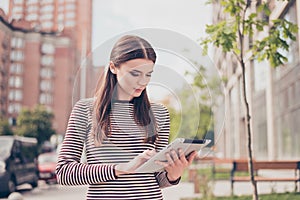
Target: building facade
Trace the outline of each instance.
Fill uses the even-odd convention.
[[[276,68],[272,68],[267,61],[260,62],[250,61],[246,63],[246,80],[247,94],[249,101],[252,118],[251,123],[254,159],[283,160],[300,158],[300,124],[298,119],[300,115],[300,80],[299,45],[300,31],[297,35],[297,42],[288,41],[290,47],[290,51],[286,53],[288,61],[285,65]],[[215,113],[216,117],[215,123],[218,128],[223,126],[217,145],[216,150],[219,156],[226,158],[245,158],[248,156],[247,147],[247,139],[244,114],[245,112],[242,96],[242,85],[241,70],[233,56],[224,54],[220,49],[216,49],[214,56],[215,63],[221,73],[226,79],[225,93],[222,102]],[[296,24],[300,23],[300,2],[296,1],[278,1],[273,0],[269,1],[272,11],[270,19],[284,18]],[[214,6],[215,18],[215,22],[225,18],[220,10],[220,5],[216,4]],[[219,113],[226,112],[224,127],[217,119],[220,118]],[[246,45],[249,45],[249,41],[246,41]]]
[[[32,23],[30,27],[38,31],[51,32],[60,32],[63,30],[69,30],[70,36],[72,35],[75,39],[76,46],[78,50],[82,51],[82,47],[86,49],[87,53],[91,48],[91,35],[92,29],[91,25],[92,13],[92,0],[10,0],[8,16],[8,21],[15,20],[24,20]]]
[[[11,125],[15,124],[19,113],[23,107],[32,108],[38,104],[45,105],[54,115],[53,126],[57,133],[64,135],[71,110],[77,100],[82,97],[81,87],[76,84],[82,80],[79,72],[82,67],[82,62],[91,50],[91,36],[92,0],[44,0],[40,1],[34,0],[10,0],[8,16],[1,9],[0,24],[0,53],[1,57],[0,92],[0,110],[3,117],[8,118]],[[91,68],[89,62],[85,68]]]
[[[2,58],[0,63],[2,72],[0,76],[2,86],[0,91],[1,101],[0,108],[2,116],[8,119],[13,126],[15,124],[19,113],[23,107],[33,108],[38,104],[44,105],[49,110],[53,112],[55,117],[53,126],[58,133],[63,133],[66,125],[68,116],[72,106],[72,97],[74,74],[76,62],[73,43],[71,39],[65,36],[40,32],[30,31],[21,21],[17,24],[5,22],[1,17],[0,29],[1,55]]]

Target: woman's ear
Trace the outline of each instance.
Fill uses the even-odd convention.
[[[110,71],[114,74],[116,74],[116,67],[112,61],[110,61],[109,68]]]

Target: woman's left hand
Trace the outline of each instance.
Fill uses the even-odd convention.
[[[193,161],[197,154],[197,152],[192,152],[187,159],[182,150],[183,149],[179,149],[178,152],[178,154],[175,150],[171,150],[169,154],[168,152],[166,155],[167,161],[168,162],[156,161],[156,163],[163,166],[167,172],[167,174],[169,181],[174,181],[181,177],[184,171]]]

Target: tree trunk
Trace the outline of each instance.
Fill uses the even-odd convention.
[[[251,182],[253,189],[253,200],[258,200],[259,198],[258,199],[257,185],[255,180],[254,179],[253,159],[252,152],[252,138],[250,122],[251,119],[250,112],[246,91],[246,87],[245,68],[245,64],[243,60],[241,60],[240,65],[241,63],[242,71],[242,82],[243,87],[242,89],[243,93],[243,97],[246,110],[245,117],[246,126],[247,136],[248,142],[247,140],[248,154],[248,167],[251,180]]]

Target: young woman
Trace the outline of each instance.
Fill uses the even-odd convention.
[[[65,185],[79,185],[88,184],[89,188],[86,196],[88,200],[134,199],[139,200],[148,199],[155,200],[162,199],[161,189],[178,183],[183,172],[191,163],[196,155],[195,151],[187,160],[181,150],[177,152],[173,151],[166,155],[169,162],[158,162],[165,170],[155,173],[135,173],[135,170],[157,152],[168,144],[169,132],[169,112],[163,105],[150,103],[146,91],[146,87],[150,80],[156,59],[156,53],[147,41],[137,36],[124,36],[115,43],[111,53],[109,67],[105,75],[102,86],[97,92],[95,98],[79,100],[74,107],[71,113],[65,137],[60,152],[56,171],[59,183]],[[87,163],[80,163],[82,152],[85,145],[86,151]]]

